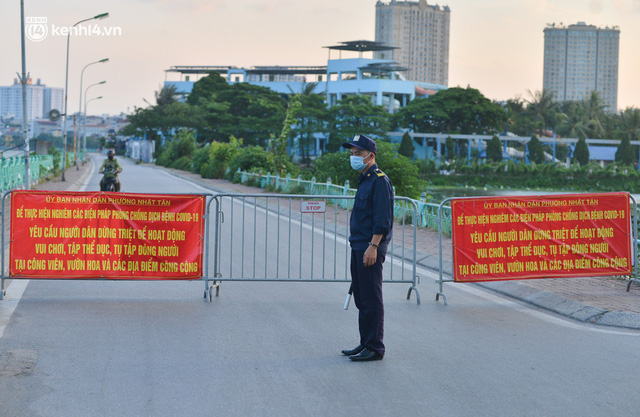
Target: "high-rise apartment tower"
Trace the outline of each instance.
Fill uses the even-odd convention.
[[[392,0],[388,3],[376,2],[376,23],[375,40],[384,44],[398,47],[390,57],[391,52],[379,52],[375,54],[375,58],[382,59],[393,59],[403,66],[410,69],[404,74],[408,80],[438,84],[448,86],[449,48],[450,8],[447,6],[429,5],[426,0],[414,1],[400,1]]]
[[[51,109],[62,110],[63,94],[63,88],[48,87],[40,82],[39,78],[36,84],[32,84],[30,79],[27,86],[27,117],[29,121],[39,118],[46,118]],[[16,120],[22,120],[23,116],[22,101],[22,84],[15,78],[12,86],[0,86],[0,117],[15,117]]]
[[[575,101],[588,99],[592,91],[598,91],[606,106],[609,113],[617,111],[618,74],[619,40],[620,31],[617,27],[609,28],[599,28],[579,21],[576,25],[549,24],[544,30],[544,64],[543,89],[553,91],[555,101]]]

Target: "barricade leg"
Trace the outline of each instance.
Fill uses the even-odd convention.
[[[4,232],[5,228],[5,212],[4,208],[5,204],[5,199],[10,193],[10,191],[3,194],[0,204],[0,216],[1,220],[0,225],[0,279],[0,300],[4,300],[4,295],[6,295],[5,286],[5,277],[4,273],[5,263],[5,236]]]
[[[439,290],[436,294],[435,300],[438,301],[441,295],[445,306],[447,303],[447,299],[445,294],[443,290],[443,283],[445,282],[443,278],[443,264],[442,260],[443,254],[443,240],[442,236],[443,232],[442,215],[444,203],[452,199],[449,198],[442,201],[438,208],[438,222],[439,244],[439,279],[437,282],[439,286]]]
[[[417,304],[420,305],[420,295],[418,290],[416,286],[414,285],[412,285],[408,291],[407,298],[407,300],[410,300],[410,298],[412,291],[414,291],[416,295]]]

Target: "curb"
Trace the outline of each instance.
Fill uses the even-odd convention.
[[[547,291],[535,289],[521,283],[504,281],[502,282],[493,282],[475,283],[479,286],[509,297],[534,305],[561,315],[584,323],[590,323],[599,325],[635,329],[640,330],[640,314],[631,312],[613,311],[590,306],[581,303],[558,295]]]
[[[528,286],[524,283],[513,281],[500,281],[496,282],[476,282],[459,285],[475,285],[482,288],[555,313],[580,322],[606,326],[640,330],[640,313],[609,310],[587,305],[556,294],[548,291],[541,290]],[[423,258],[419,258],[418,265],[435,273],[439,273],[439,259],[437,254],[422,254]],[[443,261],[442,270],[447,279],[452,279],[452,261]]]

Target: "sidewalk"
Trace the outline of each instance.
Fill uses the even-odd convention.
[[[68,167],[65,173],[65,181],[61,181],[61,175],[49,178],[49,179],[31,188],[37,190],[64,191],[75,191],[79,190],[85,180],[92,174],[93,168],[92,162],[88,161],[84,165],[80,164],[77,170],[75,166]]]
[[[582,322],[635,329],[640,329],[640,284],[632,283],[630,291],[626,292],[627,280],[619,277],[585,277],[575,278],[523,280],[468,284],[454,283],[444,283],[444,293],[450,286],[465,285],[478,286]],[[419,229],[416,238],[418,251],[424,255],[419,257],[418,265],[437,273],[439,268],[439,238],[437,232],[427,229]],[[58,176],[33,188],[40,190],[63,191],[77,191],[92,172],[93,166],[88,162],[78,170],[73,166],[65,172],[66,181],[62,182]],[[168,169],[172,174],[196,183],[215,192],[250,193],[264,193],[263,189],[232,183],[228,181],[202,178],[198,175],[183,171]],[[443,271],[450,278],[452,265],[451,239],[443,236]],[[423,278],[419,288],[423,301],[436,299],[437,285]]]

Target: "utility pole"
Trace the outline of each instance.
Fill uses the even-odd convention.
[[[29,76],[26,72],[25,36],[24,0],[21,0],[21,36],[22,58],[22,74],[18,74],[18,76],[22,85],[22,104],[23,108],[22,127],[24,142],[24,163],[25,167],[24,186],[25,191],[30,189],[30,158],[28,126],[27,85]]]

